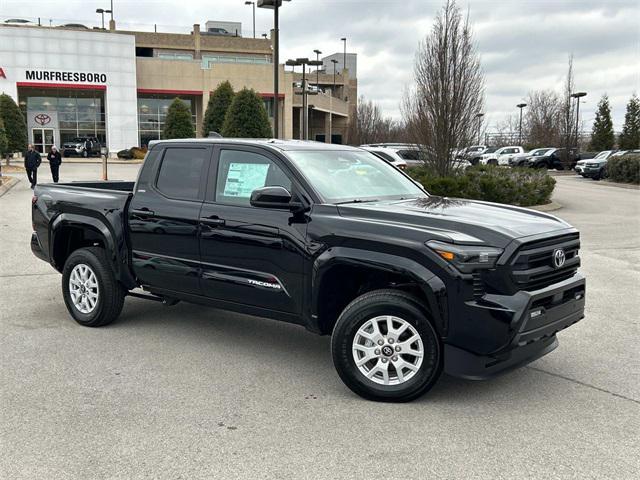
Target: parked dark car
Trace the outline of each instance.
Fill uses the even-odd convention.
[[[526,166],[533,168],[539,168],[563,170],[567,169],[572,170],[580,158],[578,152],[572,149],[567,151],[567,149],[561,148],[554,148],[547,152],[543,155],[529,158]]]
[[[534,149],[526,153],[519,155],[515,156],[509,160],[509,165],[512,167],[527,167],[530,160],[534,160],[538,157],[542,157],[546,155],[556,149],[552,148],[540,148]]]
[[[181,300],[298,324],[314,332],[331,336],[333,362],[344,384],[363,397],[383,401],[410,401],[430,390],[443,372],[468,379],[485,379],[536,360],[558,346],[557,333],[584,318],[585,279],[579,272],[579,231],[552,215],[511,206],[432,196],[400,170],[368,152],[352,147],[312,142],[265,140],[200,139],[152,142],[136,182],[82,182],[36,185],[32,202],[32,251],[62,274],[62,295],[70,315],[82,326],[99,327],[117,319],[127,295],[174,304]]]

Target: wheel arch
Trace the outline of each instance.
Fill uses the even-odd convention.
[[[384,288],[398,289],[412,294],[417,298],[433,322],[436,330],[441,337],[446,336],[448,324],[446,290],[444,282],[434,273],[422,264],[408,258],[390,254],[354,249],[346,247],[333,247],[323,253],[314,261],[311,283],[310,329],[323,334],[330,334],[334,325],[343,309],[355,298],[369,291]]]
[[[101,219],[70,213],[62,213],[53,220],[50,229],[50,257],[52,266],[61,273],[66,260],[75,250],[96,245],[102,247],[106,253],[117,280],[129,289],[135,287],[135,281],[128,269],[128,248],[123,236],[120,242],[116,241],[116,236],[107,225]]]

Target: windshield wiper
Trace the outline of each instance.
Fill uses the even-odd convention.
[[[359,199],[355,199],[341,202],[334,203],[337,205],[355,203],[364,203],[377,202],[380,200],[376,199]]]

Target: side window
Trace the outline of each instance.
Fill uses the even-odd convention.
[[[292,185],[288,176],[273,162],[268,158],[259,154],[237,150],[221,150],[216,185],[216,202],[245,206],[249,206],[251,193],[256,189],[266,186],[281,186],[291,191]]]
[[[200,184],[203,173],[203,167],[209,157],[209,150],[201,148],[167,148],[164,153],[157,180],[156,187],[160,192],[169,197],[187,200],[197,200],[199,196]]]

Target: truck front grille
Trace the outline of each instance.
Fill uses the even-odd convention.
[[[511,272],[512,278],[517,288],[523,290],[537,290],[570,278],[575,274],[580,264],[580,259],[578,255],[580,244],[579,233],[565,235],[524,244],[513,256],[510,263],[512,268]],[[563,251],[565,259],[564,264],[559,267],[554,264],[554,253],[559,249]]]

